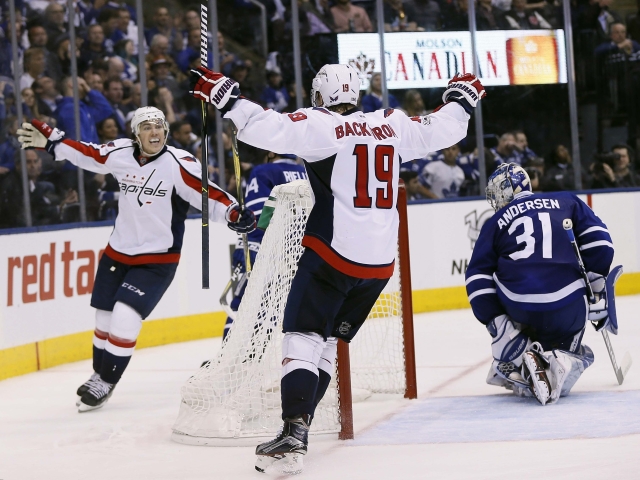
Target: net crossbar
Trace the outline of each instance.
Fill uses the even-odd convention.
[[[182,399],[179,415],[173,427],[173,439],[183,443],[210,444],[235,444],[238,440],[274,436],[282,425],[280,402],[282,323],[286,301],[299,259],[304,249],[301,244],[307,220],[313,204],[310,187],[307,181],[297,181],[276,187],[272,193],[276,200],[275,211],[266,232],[234,323],[218,354],[195,373],[181,389]],[[402,306],[397,267],[396,272],[379,298],[363,326],[350,345],[352,389],[368,393],[403,393],[405,389],[404,357],[401,314]],[[335,377],[315,413],[312,430],[314,434],[337,433],[340,429],[339,401],[337,383]]]

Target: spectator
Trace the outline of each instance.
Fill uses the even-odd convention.
[[[34,226],[48,225],[60,223],[61,213],[67,204],[77,203],[77,193],[73,191],[67,191],[61,201],[55,193],[54,184],[40,179],[42,172],[42,161],[36,150],[28,148],[25,152],[32,222]],[[2,214],[1,223],[8,227],[26,227],[26,219],[23,201],[22,168],[19,151],[14,155],[15,170],[5,177],[0,188],[0,210]]]
[[[124,71],[125,67],[124,62],[120,57],[116,55],[109,58],[106,63],[107,63],[108,69],[106,74],[107,78],[112,78],[116,77],[120,79],[124,84],[128,85],[132,84],[130,80],[126,81],[123,79]]]
[[[155,12],[153,19],[153,26],[145,31],[145,36],[147,43],[151,46],[154,37],[159,34],[163,35],[167,40],[167,51],[165,54],[171,55],[182,50],[183,46],[183,37],[173,25],[173,18],[170,16],[169,11],[166,7],[158,7]]]
[[[502,16],[501,23],[503,29],[517,29],[522,30],[545,29],[551,29],[552,27],[550,23],[536,10],[527,9],[527,0],[513,0],[511,9]]]
[[[234,63],[239,58],[234,54],[230,52],[225,49],[225,39],[222,33],[218,32],[219,59],[220,70],[225,76],[229,76]]]
[[[250,70],[250,64],[242,60],[237,60],[233,65],[231,70],[230,77],[234,80],[238,82],[240,90],[242,91],[244,96],[250,99],[254,99],[256,98],[254,90],[254,86],[250,82],[249,76]]]
[[[547,169],[543,179],[543,183],[545,191],[569,191],[575,189],[575,184],[574,171],[572,163],[572,159],[567,148],[563,145],[558,145],[552,153],[551,158],[552,166]]]
[[[385,31],[388,32],[411,31],[417,31],[418,27],[413,15],[411,7],[408,8],[401,0],[384,0],[384,7]]]
[[[184,25],[183,38],[189,32],[193,29],[200,29],[200,12],[197,10],[192,8],[188,8],[184,14]]]
[[[8,20],[0,25],[0,76],[11,78],[13,78],[13,69],[12,71],[13,56],[11,40],[10,27]],[[17,10],[16,13],[16,22],[15,26],[19,45],[18,46],[18,53],[20,57],[25,49],[21,41],[24,30],[24,26],[22,22],[22,17]],[[2,8],[0,8],[0,13],[2,12]],[[0,14],[0,20],[3,18]]]
[[[192,132],[192,126],[186,121],[180,120],[170,124],[170,136],[167,142],[168,145],[187,151],[192,154],[194,154],[194,141],[197,137]]]
[[[622,17],[616,12],[610,10],[609,7],[614,0],[591,0],[582,13],[582,28],[596,31],[598,42],[605,42],[610,39],[611,27],[614,23],[622,23]]]
[[[61,97],[60,93],[57,89],[54,80],[46,75],[35,80],[32,86],[34,92],[37,100],[38,111],[43,115],[50,116],[54,113],[57,108],[57,102]]]
[[[499,29],[498,21],[501,12],[492,5],[492,0],[479,0],[476,9],[476,21],[478,30],[495,30]]]
[[[517,130],[512,132],[514,136],[515,140],[515,151],[519,158],[518,162],[520,165],[524,165],[530,160],[538,157],[535,152],[530,149],[528,145],[528,140],[526,135],[522,130]]]
[[[130,97],[127,102],[130,111],[134,111],[142,106],[141,93],[141,86],[139,82],[133,83],[130,93]],[[126,131],[129,132],[129,130]]]
[[[403,180],[405,187],[407,195],[407,200],[410,201],[421,199],[424,198],[420,194],[420,187],[422,186],[419,181],[417,172],[406,170],[399,172],[399,177]]]
[[[442,160],[438,160],[431,162],[425,166],[421,175],[423,179],[423,184],[435,194],[437,198],[451,198],[458,197],[461,186],[466,178],[463,171],[457,164],[457,159],[460,154],[460,149],[457,144],[442,150],[443,156]]]
[[[261,97],[261,101],[266,107],[282,113],[288,106],[290,99],[287,89],[283,86],[282,77],[279,71],[267,71],[267,85],[263,91]]]
[[[371,75],[369,88],[366,95],[363,96],[361,100],[361,107],[363,112],[366,113],[376,111],[382,108],[382,84],[381,73],[376,72]],[[391,108],[398,108],[400,105],[395,96],[390,93],[388,95],[390,109]]]
[[[362,7],[354,6],[350,0],[336,0],[335,5],[330,10],[332,15],[336,33],[353,32],[361,33],[374,31],[372,24],[366,11]]]
[[[52,2],[44,9],[44,24],[43,24],[50,42],[55,43],[60,36],[66,34],[65,7],[57,2]]]
[[[298,0],[300,12],[303,35],[308,36],[312,36],[317,34],[332,33],[335,31],[335,27],[332,14],[330,9],[328,0]]]
[[[613,147],[611,153],[597,156],[596,161],[591,167],[593,174],[593,179],[592,188],[613,188],[636,187],[640,186],[640,176],[633,169],[632,163],[633,153],[632,149],[628,145],[620,144]]]
[[[129,9],[131,7],[125,6],[118,9],[119,17],[118,28],[124,35],[125,39],[131,40],[133,45],[133,55],[138,55],[138,27],[134,19],[135,18]]]
[[[41,114],[39,108],[35,95],[34,90],[30,88],[25,88],[21,93],[23,105],[23,111],[28,122],[34,119],[42,121],[49,124],[50,126],[55,127],[56,124],[54,119],[49,116]]]
[[[150,46],[149,52],[146,57],[146,62],[149,68],[153,68],[154,63],[158,60],[161,60],[167,63],[170,71],[174,78],[178,78],[178,74],[181,73],[173,60],[170,56],[169,50],[169,41],[166,36],[157,33],[152,39]]]
[[[92,71],[88,71],[87,75],[88,79],[86,79],[87,83],[92,90],[99,92],[104,95],[104,82],[101,75],[97,73],[93,73]]]
[[[174,105],[174,98],[170,90],[165,87],[157,87],[149,91],[149,105],[160,109],[165,115],[166,121],[170,124],[177,120]]]
[[[103,89],[105,97],[111,106],[114,112],[113,117],[116,122],[119,134],[123,137],[125,137],[127,133],[125,130],[125,119],[126,115],[131,109],[127,106],[123,105],[122,100],[123,102],[124,89],[122,81],[117,77],[111,77],[104,82]]]
[[[15,154],[20,148],[19,142],[17,141],[16,132],[18,128],[18,118],[15,116],[5,118],[3,129],[6,133],[5,140],[0,145],[0,175],[3,175],[14,169]]]
[[[419,91],[414,89],[406,91],[403,101],[402,108],[409,117],[426,115],[427,114],[423,100],[421,95]]]
[[[43,49],[38,47],[33,47],[28,49],[27,49],[24,55],[24,72],[20,79],[20,90],[31,87],[35,79],[43,76],[45,68],[45,53]]]
[[[109,117],[104,120],[96,125],[99,138],[101,144],[106,144],[117,139],[122,138],[126,138],[120,134],[115,118]]]
[[[468,0],[450,0],[442,3],[442,9],[443,9],[441,17],[442,21],[442,30],[449,31],[463,31],[469,29],[468,8]]]
[[[545,172],[545,168],[544,159],[539,157],[534,157],[527,160],[527,162],[523,164],[523,166],[528,174],[531,181],[532,192],[539,192],[544,191],[544,184],[543,180]]]
[[[495,167],[496,166],[502,163],[516,163],[520,166],[521,157],[518,153],[516,147],[516,142],[514,134],[510,132],[507,132],[500,136],[498,145],[489,149],[494,158]]]
[[[114,47],[116,43],[126,38],[125,35],[119,28],[120,22],[120,14],[118,10],[106,8],[99,13],[97,20],[98,23],[102,28],[105,40],[104,46],[107,53],[111,56],[114,52]]]
[[[99,143],[99,138],[97,133],[96,124],[109,117],[114,114],[112,107],[104,96],[100,93],[91,89],[83,78],[78,78],[78,90],[80,100],[79,104],[80,116],[80,138],[86,142]],[[72,139],[76,139],[73,104],[73,87],[71,78],[67,77],[62,81],[63,92],[63,96],[58,103],[58,107],[55,113],[56,118],[58,122],[58,128],[66,132],[66,136]]]
[[[193,28],[187,32],[186,41],[187,43],[184,49],[177,54],[176,61],[178,68],[183,72],[187,72],[191,61],[196,55],[199,59],[200,53],[200,37],[201,33],[199,27]]]
[[[170,68],[171,64],[167,58],[159,57],[151,64],[151,77],[154,81],[157,87],[166,87],[171,91],[173,98],[180,98],[184,92],[180,90],[180,88],[176,79],[172,74]]]
[[[80,58],[87,64],[91,64],[97,60],[103,60],[110,55],[105,45],[105,37],[103,27],[97,23],[93,25],[89,26],[86,40],[80,50],[81,54]]]
[[[137,79],[138,73],[138,68],[137,66],[138,60],[134,53],[134,42],[130,39],[124,39],[117,43],[114,48],[114,51],[118,57],[123,61],[123,70],[121,78],[128,81],[133,82]]]
[[[28,28],[27,33],[30,48],[36,47],[41,48],[45,56],[45,74],[50,75],[52,70],[54,67],[54,54],[47,49],[49,39],[46,31],[42,25],[38,23],[32,23]]]
[[[595,52],[596,56],[602,56],[614,54],[623,54],[627,56],[640,51],[640,43],[634,40],[627,38],[627,31],[625,25],[619,22],[614,22],[610,27],[610,41],[602,43],[596,47]]]
[[[441,23],[441,9],[438,3],[434,0],[405,0],[404,6],[409,15],[410,20],[415,21],[417,24],[418,30],[431,31],[439,31]]]

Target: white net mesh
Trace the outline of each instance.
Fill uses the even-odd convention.
[[[192,376],[182,388],[182,401],[178,418],[174,426],[174,439],[187,443],[223,443],[227,440],[266,436],[273,436],[281,425],[280,394],[281,348],[282,340],[281,325],[288,293],[303,249],[301,243],[307,219],[313,204],[307,181],[297,181],[276,187],[272,193],[277,199],[275,211],[265,235],[233,326],[217,356]],[[369,317],[351,345],[352,389],[365,389],[371,392],[403,393],[405,386],[400,294],[397,267],[396,272],[376,304]],[[337,384],[334,378],[315,414],[312,431],[316,434],[338,432],[340,428],[339,420]],[[217,442],[184,440],[188,438],[222,440]]]

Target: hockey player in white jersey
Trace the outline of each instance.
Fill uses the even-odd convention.
[[[429,115],[410,118],[399,110],[389,109],[365,114],[357,109],[360,86],[357,70],[347,65],[325,65],[313,79],[311,95],[313,107],[286,114],[268,110],[240,96],[238,84],[220,74],[201,68],[192,71],[192,95],[216,106],[238,129],[238,139],[256,147],[278,152],[295,154],[304,160],[315,202],[307,223],[302,243],[305,248],[287,300],[283,323],[282,377],[281,381],[283,430],[275,440],[258,445],[256,470],[263,471],[272,464],[286,462],[289,455],[299,463],[307,450],[308,431],[317,405],[325,393],[334,370],[338,337],[349,342],[358,331],[393,272],[397,248],[398,216],[396,205],[400,164],[457,143],[466,136],[470,114],[485,92],[479,80],[472,75],[457,76],[451,80],[443,96],[445,104]]]
[[[597,329],[605,328],[615,334],[618,330],[613,297],[613,285],[619,274],[620,266],[609,272],[614,252],[612,241],[606,226],[585,203],[569,192],[532,193],[530,180],[525,170],[516,164],[500,164],[488,180],[487,199],[497,212],[482,227],[466,273],[466,288],[473,311],[478,320],[485,325],[492,338],[493,360],[486,383],[504,387],[519,395],[534,396],[543,405],[552,404],[568,394],[582,373],[594,360],[593,351],[581,341],[587,320],[594,321]],[[586,296],[586,287],[564,226],[571,223],[594,293],[604,301],[590,306]]]
[[[109,242],[99,262],[90,304],[96,309],[96,326],[93,339],[93,374],[77,391],[79,412],[101,408],[109,398],[130,360],[144,319],[151,313],[171,283],[179,261],[185,227],[184,222],[190,205],[201,209],[201,163],[188,152],[165,145],[169,129],[163,113],[155,107],[142,107],[135,111],[131,124],[135,140],[121,139],[101,145],[66,139],[63,132],[37,120],[23,124],[18,133],[22,148],[44,148],[58,160],[67,160],[81,168],[98,173],[111,173],[120,184],[119,211]],[[230,229],[246,234],[255,228],[255,216],[249,210],[242,210],[232,197],[213,183],[209,183],[209,215],[211,221],[227,223]]]

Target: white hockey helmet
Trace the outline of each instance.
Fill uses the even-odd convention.
[[[520,166],[515,163],[502,163],[497,168],[495,172],[489,177],[486,189],[486,197],[491,206],[497,211],[512,201],[517,194],[527,191],[532,192],[531,182],[527,172]]]
[[[352,66],[344,64],[328,64],[323,66],[312,81],[311,98],[311,102],[314,107],[318,106],[327,107],[340,104],[351,104],[356,106],[358,102],[360,87],[361,85],[357,70]],[[322,104],[316,104],[316,99],[317,93],[320,93],[322,100]]]
[[[131,120],[131,128],[136,140],[142,150],[142,145],[139,138],[140,128],[143,123],[148,122],[156,123],[163,127],[165,132],[164,143],[166,143],[169,132],[169,126],[166,120],[164,113],[157,108],[148,106],[146,107],[141,107],[136,110],[135,111]]]

